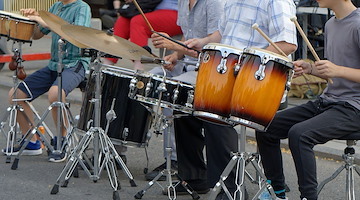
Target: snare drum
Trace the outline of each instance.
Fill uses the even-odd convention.
[[[9,20],[12,13],[11,13],[4,11],[0,11],[0,36],[8,37],[9,33],[8,31],[10,29],[5,27],[8,26],[9,21],[7,20]]]
[[[112,104],[114,100],[114,109],[116,117],[110,124],[107,134],[113,143],[119,145],[142,147],[146,147],[151,136],[147,134],[151,124],[151,114],[147,109],[138,102],[129,98],[128,97],[130,81],[134,75],[135,72],[127,69],[119,68],[108,68],[102,71],[102,81],[101,86],[102,90],[101,101],[101,119],[100,124],[104,131],[107,123],[106,114],[111,108]],[[86,131],[93,125],[92,121],[94,112],[94,104],[89,102],[95,95],[95,84],[94,77],[91,78],[86,87],[86,92],[81,110],[80,117],[77,128],[81,130]]]
[[[194,110],[193,115],[212,122],[223,124],[227,124],[231,109],[230,104],[234,84],[236,75],[235,70],[239,68],[240,61],[242,53],[242,50],[222,44],[211,43],[203,47],[203,52],[200,60],[200,64],[196,83],[194,103]]]
[[[38,22],[31,20],[28,18],[18,14],[14,14],[12,13],[9,20],[9,26],[8,35],[10,39],[23,42],[31,42],[31,39],[34,33],[35,26]]]
[[[187,113],[191,113],[193,110],[194,88],[192,85],[180,81],[172,80],[162,76],[149,73],[142,72],[138,72],[131,81],[130,88],[129,97],[136,100],[149,104],[156,105],[160,104],[161,107],[168,108]],[[162,90],[162,95],[160,98],[160,93]]]
[[[288,58],[262,49],[249,48],[244,50],[242,63],[234,85],[231,103],[231,114],[230,121],[262,131],[266,130],[278,109],[285,90],[286,84],[293,67],[292,63]]]

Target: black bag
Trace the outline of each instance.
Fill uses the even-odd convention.
[[[136,15],[140,14],[134,3],[126,3],[122,2],[119,10],[119,14],[123,17],[127,18],[131,18]],[[150,12],[154,10],[158,4],[162,2],[162,0],[137,0],[137,2],[141,8],[144,13]]]

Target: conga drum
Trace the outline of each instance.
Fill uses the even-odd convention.
[[[6,25],[7,27],[9,22],[10,16],[13,14],[5,11],[0,11],[0,36],[8,37],[9,33],[9,28],[6,28]]]
[[[252,48],[244,49],[243,55],[244,59],[242,61],[241,67],[234,84],[231,102],[231,112],[229,120],[235,124],[239,124],[262,131],[266,130],[279,107],[281,100],[286,88],[286,84],[289,78],[293,67],[291,60],[286,57],[262,49]]]
[[[9,24],[8,37],[13,40],[23,42],[31,42],[31,39],[34,33],[35,25],[36,27],[37,22],[30,19],[21,15],[12,13],[9,20]]]
[[[203,48],[200,61],[194,96],[194,110],[193,115],[201,119],[219,124],[227,125],[231,109],[230,105],[234,82],[235,84],[236,71],[240,66],[242,50],[226,45],[214,43],[210,43]]]

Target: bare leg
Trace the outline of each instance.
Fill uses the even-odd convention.
[[[57,101],[58,95],[58,86],[51,86],[51,87],[48,92],[48,99],[50,104]],[[58,117],[57,114],[57,107],[53,107],[52,112],[52,114],[55,125],[57,124]],[[62,90],[62,102],[65,103],[65,99],[66,97],[65,92],[66,91]],[[61,128],[62,136],[66,136],[66,129],[62,126]],[[64,123],[67,127],[68,123],[68,122],[65,117],[64,119]],[[64,116],[64,113],[63,114]]]
[[[19,123],[21,131],[23,135],[31,128],[31,123],[34,124],[33,118],[33,114],[31,109],[28,104],[23,101],[19,101],[17,102],[24,110],[24,112],[28,118],[28,119],[23,115],[19,113],[18,112],[17,118],[17,122]],[[19,99],[23,99],[28,98],[26,94],[22,91],[21,90],[17,90],[16,98]],[[11,105],[13,103],[14,89],[13,88],[9,91],[8,100]],[[31,139],[32,142],[36,142],[37,138],[34,135]],[[30,120],[30,124],[29,122],[28,120]]]

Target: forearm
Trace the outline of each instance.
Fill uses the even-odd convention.
[[[275,42],[275,43],[286,55],[290,55],[292,53],[296,51],[297,47],[296,45],[292,44],[282,41],[283,42]],[[274,52],[278,54],[283,55],[278,51],[277,51],[275,47],[271,45],[270,45],[265,49],[273,52]]]
[[[340,66],[337,77],[342,78],[355,82],[360,83],[360,69],[356,69],[342,66]]]
[[[34,33],[32,37],[33,40],[37,40],[42,38],[44,35],[40,30],[39,26],[35,26]]]

